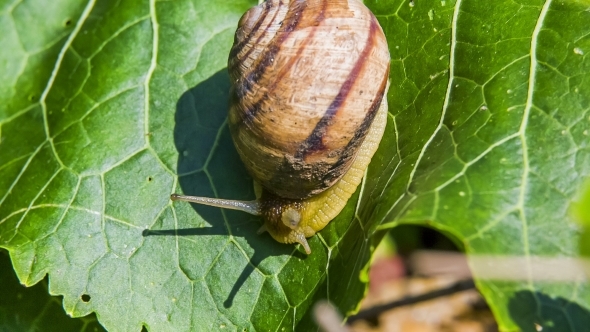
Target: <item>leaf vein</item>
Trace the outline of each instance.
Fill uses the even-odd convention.
[[[41,95],[40,100],[44,121],[44,125],[47,138],[58,163],[64,168],[67,168],[60,159],[52,140],[50,138],[49,124],[47,108],[45,100],[57,76],[57,74],[60,68],[66,52],[69,48],[81,29],[82,26],[90,14],[91,11],[94,6],[96,0],[90,0],[86,6],[74,28],[58,55],[56,62],[56,64],[53,69],[51,75],[45,88]]]
[[[448,109],[454,78],[455,54],[457,42],[457,23],[459,11],[462,1],[463,0],[457,0],[451,24],[451,38],[449,66],[449,79],[444,100],[441,114],[439,122],[433,133],[422,148],[411,172],[406,187],[406,191],[408,191],[413,180],[419,165],[428,147],[432,142],[442,127],[446,113]]]
[[[157,58],[159,43],[159,25],[157,21],[156,11],[155,4],[155,0],[150,0],[150,17],[151,21],[153,38],[152,47],[152,57],[149,69],[148,70],[144,84],[145,97],[144,104],[144,136],[146,140],[146,144],[149,146],[150,145],[149,140],[150,136],[146,134],[149,133],[149,114],[150,89],[149,84],[156,67],[157,63]]]
[[[531,38],[530,66],[528,87],[527,96],[523,117],[520,127],[519,132],[522,148],[523,170],[522,175],[521,186],[518,201],[518,205],[522,222],[523,250],[526,257],[527,269],[529,276],[529,284],[532,288],[532,282],[530,258],[530,251],[528,227],[528,222],[525,210],[526,191],[530,167],[529,163],[528,148],[526,137],[526,130],[533,103],[534,91],[536,76],[536,72],[538,64],[536,55],[537,49],[537,43],[542,26],[552,1],[553,0],[546,0],[540,13]]]
[[[20,179],[20,178],[24,173],[37,153],[42,149],[45,144],[41,144],[31,155],[21,170],[21,172],[17,175],[15,179],[5,194],[0,201],[0,207],[4,201],[8,195],[9,195],[16,184]]]

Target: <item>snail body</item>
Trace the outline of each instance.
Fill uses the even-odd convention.
[[[387,115],[386,93],[388,86],[389,54],[384,34],[373,14],[358,0],[268,0],[244,13],[239,23],[228,64],[232,86],[228,123],[235,146],[246,168],[261,188],[256,202],[243,202],[173,195],[171,198],[242,210],[262,216],[265,223],[263,227],[275,240],[285,243],[301,243],[309,255],[311,251],[306,239],[325,227],[342,209],[359,184],[384,132]]]

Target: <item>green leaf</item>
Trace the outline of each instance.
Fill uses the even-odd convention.
[[[572,204],[572,215],[573,219],[581,225],[585,227],[590,226],[590,180],[587,179],[584,184],[581,188],[579,198],[575,200]]]
[[[63,311],[61,303],[58,298],[50,296],[47,292],[47,284],[45,279],[31,288],[25,288],[19,283],[10,263],[10,259],[4,250],[0,250],[0,290],[0,331],[7,332],[34,331],[104,331],[93,315],[76,319],[69,318]]]
[[[561,260],[577,262],[579,232],[567,211],[590,168],[588,133],[590,129],[590,3],[586,1],[496,1],[492,4],[473,0],[443,1],[366,1],[385,29],[392,55],[389,120],[386,135],[362,185],[340,216],[310,241],[313,254],[307,257],[295,247],[255,234],[261,220],[241,213],[168,201],[172,192],[240,199],[253,199],[251,180],[239,162],[226,125],[229,82],[225,67],[237,20],[256,1],[91,1],[87,3],[72,1],[0,1],[0,29],[3,33],[0,59],[0,131],[0,246],[8,249],[20,282],[32,286],[49,273],[49,294],[62,295],[65,312],[78,318],[94,311],[107,330],[138,331],[142,325],[153,331],[182,330],[314,330],[310,308],[316,300],[327,298],[347,314],[355,310],[365,291],[366,270],[372,251],[387,229],[406,222],[428,225],[452,236],[468,252],[479,286],[504,330],[533,330],[534,324],[579,330],[588,325],[590,298],[587,276],[555,271]],[[484,265],[501,272],[509,265],[510,273],[491,275]],[[556,265],[537,267],[548,260]],[[523,264],[503,265],[506,260]]]
[[[385,229],[403,223],[418,223],[439,229],[460,242],[470,257],[470,263],[479,288],[490,305],[502,329],[533,331],[536,324],[546,330],[572,331],[583,330],[590,320],[590,289],[588,285],[587,262],[579,259],[579,230],[567,212],[590,169],[589,135],[590,129],[590,29],[590,1],[496,1],[492,4],[478,1],[453,1],[415,1],[413,7],[399,2],[397,7],[375,1],[373,8],[382,19],[392,52],[392,91],[390,109],[397,132],[397,151],[387,152],[380,158],[388,177],[373,177],[367,183],[370,187],[383,188],[371,196],[377,205],[360,218],[373,220],[377,229]]]

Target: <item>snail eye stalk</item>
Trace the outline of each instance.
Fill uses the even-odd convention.
[[[229,209],[237,210],[245,212],[256,216],[260,215],[260,210],[258,201],[246,201],[232,200],[213,198],[193,196],[188,196],[176,194],[172,194],[170,198],[174,201],[183,201],[195,203],[205,205]]]
[[[282,213],[281,219],[284,225],[294,230],[297,229],[301,221],[301,215],[297,210],[290,208],[289,208]]]

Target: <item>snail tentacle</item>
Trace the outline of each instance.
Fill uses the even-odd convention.
[[[302,245],[307,255],[311,254],[311,250],[309,245],[304,234],[302,233],[298,233],[294,236],[296,237],[296,242],[297,242]]]
[[[258,201],[247,201],[233,200],[213,198],[193,196],[188,196],[176,194],[172,194],[170,198],[174,201],[183,201],[201,204],[211,206],[242,211],[257,216],[261,214],[259,205]]]

